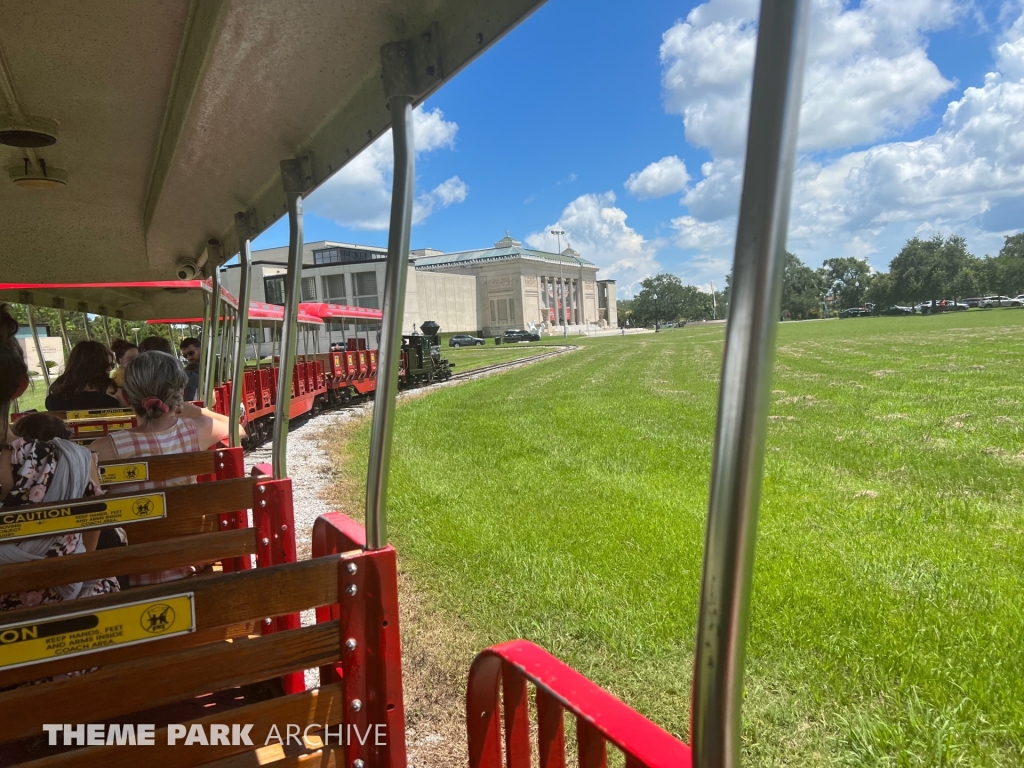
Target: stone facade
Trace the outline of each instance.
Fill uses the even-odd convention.
[[[435,320],[445,333],[467,333],[497,336],[512,328],[535,328],[540,331],[559,328],[564,320],[568,325],[615,326],[615,281],[597,279],[598,267],[568,247],[559,255],[526,248],[507,234],[491,248],[447,254],[429,249],[412,251],[407,283],[403,333],[409,333],[427,320]],[[385,279],[386,256],[384,248],[320,241],[304,245],[302,300],[380,308]],[[251,300],[272,303],[282,303],[287,247],[252,252]],[[223,287],[237,296],[240,276],[238,265],[222,268]],[[326,333],[320,347],[327,349]]]

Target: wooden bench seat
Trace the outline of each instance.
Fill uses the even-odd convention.
[[[19,685],[0,693],[0,756],[9,746],[32,740],[31,766],[134,766],[155,760],[161,765],[350,765],[358,758],[367,766],[405,766],[405,754],[395,557],[394,550],[363,551],[359,526],[341,515],[322,516],[314,528],[314,559],[294,562],[294,539],[284,535],[281,510],[291,511],[290,480],[244,478],[158,490],[166,496],[167,518],[128,524],[130,545],[118,549],[53,559],[62,569],[59,576],[17,566],[0,566],[0,576],[28,586],[80,578],[112,568],[119,573],[154,566],[144,558],[155,553],[162,564],[255,553],[258,568],[204,576],[61,603],[31,607],[0,614],[0,636],[34,643],[30,653],[0,644],[0,687]],[[61,733],[54,748],[44,744],[43,723],[154,723],[156,746],[64,746]],[[253,745],[167,746],[168,724],[252,725],[249,735]],[[73,648],[79,635],[62,634],[55,622],[80,622],[96,636],[120,638],[116,644],[46,659],[44,643]],[[323,725],[367,729],[381,724],[386,744],[370,739],[344,748],[323,744]],[[216,524],[223,510],[253,508],[254,529],[222,531]],[[290,744],[265,743],[275,727],[284,739],[287,724],[316,725]],[[302,670],[319,667],[322,688],[306,692]],[[316,608],[317,624],[300,627],[299,611]],[[32,685],[22,683],[80,670],[88,673]],[[150,494],[111,494],[118,503]],[[270,692],[268,700],[250,695],[254,685]],[[154,623],[160,628],[151,636],[145,634]],[[17,667],[27,658],[44,660]]]

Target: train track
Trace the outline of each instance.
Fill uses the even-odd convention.
[[[517,367],[577,350],[580,347],[573,345],[552,347],[550,351],[539,354],[495,364],[453,374],[446,382],[437,383],[448,383],[472,378],[501,370]],[[435,384],[427,386],[438,386]]]

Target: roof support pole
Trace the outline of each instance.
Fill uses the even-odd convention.
[[[696,643],[692,723],[694,765],[703,768],[735,768],[741,761],[741,707],[750,596],[776,326],[778,320],[791,187],[794,164],[810,0],[762,0],[744,174],[733,270],[733,291],[722,369],[716,437],[714,448]]]
[[[221,308],[222,304],[220,295],[221,287],[219,266],[221,262],[221,244],[214,240],[209,240],[207,249],[210,255],[209,262],[211,270],[212,292],[209,303],[210,309],[206,325],[207,343],[204,344],[204,378],[202,382],[202,394],[205,408],[212,409],[216,383],[218,358],[217,359],[219,336]]]
[[[79,310],[81,313],[83,318],[84,332],[86,340],[92,341],[92,336],[89,324],[87,305],[81,301],[79,304]]]
[[[202,325],[199,332],[199,336],[201,357],[199,369],[199,383],[196,398],[202,400],[204,397],[207,382],[210,376],[210,356],[212,349],[212,345],[209,332],[210,328],[212,302],[210,293],[202,292],[204,307]]]
[[[240,275],[239,294],[239,305],[233,378],[229,415],[230,423],[230,444],[234,447],[241,445],[240,430],[242,415],[242,396],[244,388],[244,378],[248,332],[248,320],[251,286],[251,250],[250,239],[252,232],[248,213],[240,212],[235,214],[235,224],[239,242]]]
[[[58,320],[60,327],[61,334],[65,348],[65,360],[69,357],[72,347],[67,328],[67,320],[65,310],[65,302],[63,298],[53,298],[53,308],[58,311]]]
[[[289,224],[288,268],[285,284],[285,301],[280,344],[280,358],[272,451],[273,477],[281,480],[287,476],[286,452],[294,365],[298,333],[297,315],[301,296],[301,284],[304,244],[302,196],[305,190],[311,187],[312,177],[308,156],[280,162],[283,187],[286,193]]]
[[[26,313],[30,330],[42,372],[48,391],[51,383],[51,378],[46,362],[34,317],[34,308],[32,302],[32,296],[30,293],[22,292],[22,299],[26,309]]]
[[[388,478],[398,382],[413,206],[415,156],[411,97],[401,95],[390,98],[394,160],[393,186],[386,272],[383,300],[382,336],[379,343],[377,385],[374,401],[368,470],[365,520],[368,550],[380,549],[387,544],[386,516]]]
[[[111,341],[112,341],[109,324],[109,319],[106,313],[106,307],[101,307],[102,326],[106,344],[108,348],[111,346]]]

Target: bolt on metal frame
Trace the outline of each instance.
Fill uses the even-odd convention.
[[[766,0],[761,5],[744,176],[735,250],[734,276],[721,379],[717,428],[714,448],[695,654],[691,732],[694,764],[706,768],[735,768],[741,761],[741,709],[751,587],[776,328],[778,320],[791,187],[794,166],[810,0]]]

